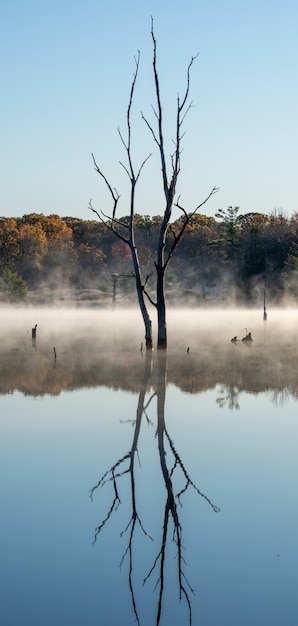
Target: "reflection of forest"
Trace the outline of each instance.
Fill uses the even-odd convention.
[[[63,391],[91,387],[103,386],[131,391],[137,393],[142,375],[142,364],[145,354],[137,347],[123,348],[115,342],[107,348],[99,339],[76,338],[70,336],[57,339],[57,357],[55,361],[54,344],[50,338],[37,343],[36,350],[19,340],[17,349],[9,345],[0,338],[0,393],[5,394],[19,391],[27,395],[37,396],[47,394],[59,395]],[[272,391],[275,398],[281,393],[298,397],[298,361],[295,343],[281,341],[268,344],[253,344],[251,348],[240,344],[235,346],[226,339],[220,344],[208,339],[195,350],[187,351],[184,346],[176,346],[176,351],[170,346],[168,353],[168,383],[176,386],[186,393],[199,393],[220,385],[223,389],[256,393]]]

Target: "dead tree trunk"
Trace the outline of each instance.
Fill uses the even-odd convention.
[[[207,200],[217,190],[216,186],[204,201],[193,212],[188,213],[176,203],[175,206],[179,207],[184,214],[184,222],[179,232],[175,234],[168,251],[165,255],[166,242],[175,199],[177,182],[180,172],[181,141],[183,136],[182,127],[184,119],[192,105],[189,101],[190,71],[196,56],[192,57],[187,69],[187,79],[185,92],[182,98],[178,95],[176,113],[176,126],[174,130],[174,153],[170,155],[170,165],[171,173],[169,177],[164,142],[163,119],[163,113],[157,65],[157,48],[152,19],[151,24],[151,33],[153,44],[153,67],[156,101],[155,117],[157,121],[156,131],[143,114],[143,118],[148,127],[159,150],[163,188],[165,201],[165,208],[160,229],[155,266],[157,279],[156,286],[156,304],[158,323],[158,339],[157,344],[158,348],[167,348],[166,308],[165,291],[165,280],[167,267],[182,236],[188,223],[194,214]]]
[[[144,298],[144,290],[142,282],[137,252],[135,245],[131,246],[132,253],[133,263],[135,279],[138,301],[144,324],[145,330],[145,342],[147,350],[152,350],[153,346],[152,335],[152,324]]]
[[[157,345],[158,349],[165,348],[167,347],[167,335],[166,312],[165,289],[165,276],[162,263],[157,266],[157,308],[158,330],[158,341]]]

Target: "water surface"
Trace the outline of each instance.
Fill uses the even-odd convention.
[[[87,311],[0,311],[0,332],[1,524],[1,619],[6,626],[48,626],[118,624],[153,626],[157,624],[188,624],[191,609],[192,624],[237,626],[296,625],[298,620],[297,591],[298,565],[297,528],[297,438],[297,315],[295,311],[271,311],[265,324],[259,311],[194,311],[169,314],[169,347],[167,357],[155,351],[149,359],[141,349],[143,330],[138,313]],[[251,330],[254,342],[249,346],[229,341],[236,333],[239,339]],[[31,327],[38,323],[36,344],[32,346]]]

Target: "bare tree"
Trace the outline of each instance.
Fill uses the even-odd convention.
[[[130,247],[132,258],[139,304],[145,326],[145,336],[147,348],[152,348],[152,340],[151,323],[144,297],[145,295],[151,304],[157,309],[158,333],[157,348],[167,348],[167,334],[165,288],[165,278],[168,265],[185,231],[187,225],[193,216],[209,199],[218,190],[215,186],[203,201],[198,204],[190,213],[180,204],[180,198],[175,202],[177,183],[180,171],[181,144],[183,136],[182,127],[186,116],[192,105],[189,101],[190,77],[191,68],[197,56],[192,56],[187,69],[186,87],[182,99],[178,94],[176,108],[176,119],[174,133],[174,151],[170,156],[170,167],[168,167],[164,144],[163,115],[159,77],[157,67],[157,47],[152,18],[151,25],[151,34],[153,45],[153,69],[155,89],[156,105],[153,109],[155,121],[154,126],[142,112],[141,115],[155,142],[158,147],[160,158],[163,190],[165,201],[165,206],[157,243],[155,266],[156,280],[156,294],[154,299],[146,288],[149,276],[144,279],[141,272],[135,240],[134,228],[135,208],[135,190],[144,166],[151,155],[147,155],[135,173],[132,159],[131,140],[131,110],[139,67],[140,55],[139,51],[135,60],[136,68],[132,84],[127,112],[127,138],[125,139],[118,128],[120,137],[126,151],[127,164],[120,163],[127,173],[130,181],[130,204],[129,223],[125,224],[115,218],[119,197],[117,191],[113,188],[105,176],[92,154],[95,169],[104,181],[111,195],[113,203],[113,214],[110,218],[94,209],[90,200],[89,207],[108,228]],[[183,218],[180,230],[170,233],[170,222],[174,205],[183,212]],[[167,237],[171,235],[168,247],[166,252]]]

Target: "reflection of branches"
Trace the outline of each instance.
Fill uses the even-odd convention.
[[[232,385],[222,385],[220,392],[221,395],[215,400],[220,409],[226,407],[231,410],[238,409],[240,408],[239,401],[239,397],[241,390],[237,386],[230,384]],[[288,401],[291,395],[291,393],[288,388],[273,388],[271,395],[271,399],[272,403],[276,406],[284,406]]]
[[[286,388],[282,388],[284,389],[274,389],[272,392],[272,397],[271,395],[272,402],[276,407],[279,406],[281,407],[285,405],[289,400],[290,396],[290,391]]]
[[[175,459],[175,463],[171,471],[172,475],[178,465],[181,469],[183,474],[186,481],[184,488],[180,490],[180,491],[176,496],[181,505],[180,497],[185,493],[189,486],[193,487],[196,492],[207,501],[215,512],[219,512],[221,510],[217,506],[213,504],[209,498],[197,488],[197,487],[190,478],[182,462],[181,458],[180,458],[168,433],[165,427],[165,434],[169,443],[172,452]]]
[[[146,531],[139,516],[137,509],[135,486],[135,460],[137,456],[137,449],[144,406],[148,407],[148,402],[145,406],[145,397],[150,377],[151,371],[152,353],[146,352],[145,370],[139,397],[136,415],[134,435],[131,449],[108,470],[105,473],[94,487],[90,490],[90,496],[93,501],[94,490],[104,486],[109,482],[113,482],[114,497],[108,513],[101,523],[95,530],[93,545],[94,545],[99,534],[121,502],[119,497],[118,488],[118,480],[126,474],[130,474],[131,498],[132,511],[130,520],[121,534],[122,537],[130,528],[128,543],[127,547],[121,559],[120,568],[128,555],[129,561],[129,585],[135,617],[139,625],[140,623],[135,597],[133,582],[133,542],[135,530],[138,523],[145,536],[152,538]],[[123,463],[125,468],[121,470]]]
[[[187,578],[184,571],[185,561],[183,556],[182,527],[179,517],[179,504],[182,508],[182,497],[190,487],[211,506],[214,512],[218,512],[219,508],[213,504],[207,496],[199,490],[190,477],[165,426],[166,361],[166,355],[163,351],[158,353],[158,372],[156,389],[145,403],[146,394],[151,374],[152,358],[152,353],[146,353],[145,369],[138,400],[136,419],[132,421],[134,428],[133,442],[130,451],[117,461],[110,469],[106,471],[95,486],[91,489],[90,493],[92,500],[95,490],[109,483],[113,483],[113,499],[107,514],[95,530],[94,543],[102,530],[121,503],[118,488],[119,480],[126,474],[130,475],[131,506],[132,512],[129,520],[121,535],[128,533],[128,543],[121,560],[120,567],[128,557],[129,565],[129,586],[133,609],[136,620],[140,626],[140,619],[136,601],[133,578],[133,552],[135,531],[138,524],[146,537],[152,538],[145,529],[138,513],[135,486],[135,461],[138,456],[138,444],[142,418],[144,414],[148,424],[152,424],[146,412],[153,398],[157,397],[157,427],[156,432],[161,469],[166,495],[162,529],[161,546],[152,564],[143,580],[143,586],[157,569],[158,575],[155,587],[158,591],[157,611],[155,624],[158,626],[160,623],[165,585],[165,569],[167,545],[172,528],[172,539],[176,547],[177,576],[179,588],[179,600],[184,599],[188,607],[189,623],[192,624],[191,595],[194,591]],[[182,475],[183,485],[175,495],[176,474]]]
[[[164,586],[166,548],[169,529],[169,523],[171,518],[173,525],[173,541],[175,542],[177,550],[177,573],[179,588],[179,596],[180,602],[184,596],[188,606],[189,616],[189,624],[192,624],[192,614],[190,597],[190,593],[195,593],[184,572],[184,559],[182,553],[182,527],[179,518],[177,502],[182,506],[181,498],[190,486],[210,504],[215,513],[220,509],[212,503],[209,498],[198,489],[189,476],[185,467],[169,435],[165,425],[165,412],[166,370],[166,355],[159,352],[158,357],[157,411],[157,433],[159,454],[162,473],[167,494],[166,504],[165,504],[163,528],[161,546],[160,550],[155,559],[152,566],[143,582],[145,584],[159,564],[159,573],[155,588],[159,587],[159,594],[156,625],[160,624]],[[184,486],[175,496],[173,482],[175,471],[180,469],[185,482]],[[168,464],[168,456],[166,450],[165,443],[168,443],[174,461],[171,470]]]
[[[147,413],[147,409],[149,406],[152,400],[155,395],[155,394],[156,393],[152,394],[146,404],[147,405],[144,404],[142,412],[145,415],[148,426],[153,426],[153,422],[150,419]],[[130,423],[134,426],[136,424],[136,420],[120,420],[121,423]]]
[[[240,391],[236,386],[232,385],[223,385],[220,392],[223,394],[225,393],[227,395],[222,395],[216,399],[216,403],[222,408],[226,406],[231,410],[236,409],[237,411],[240,407],[239,402],[239,395]]]

